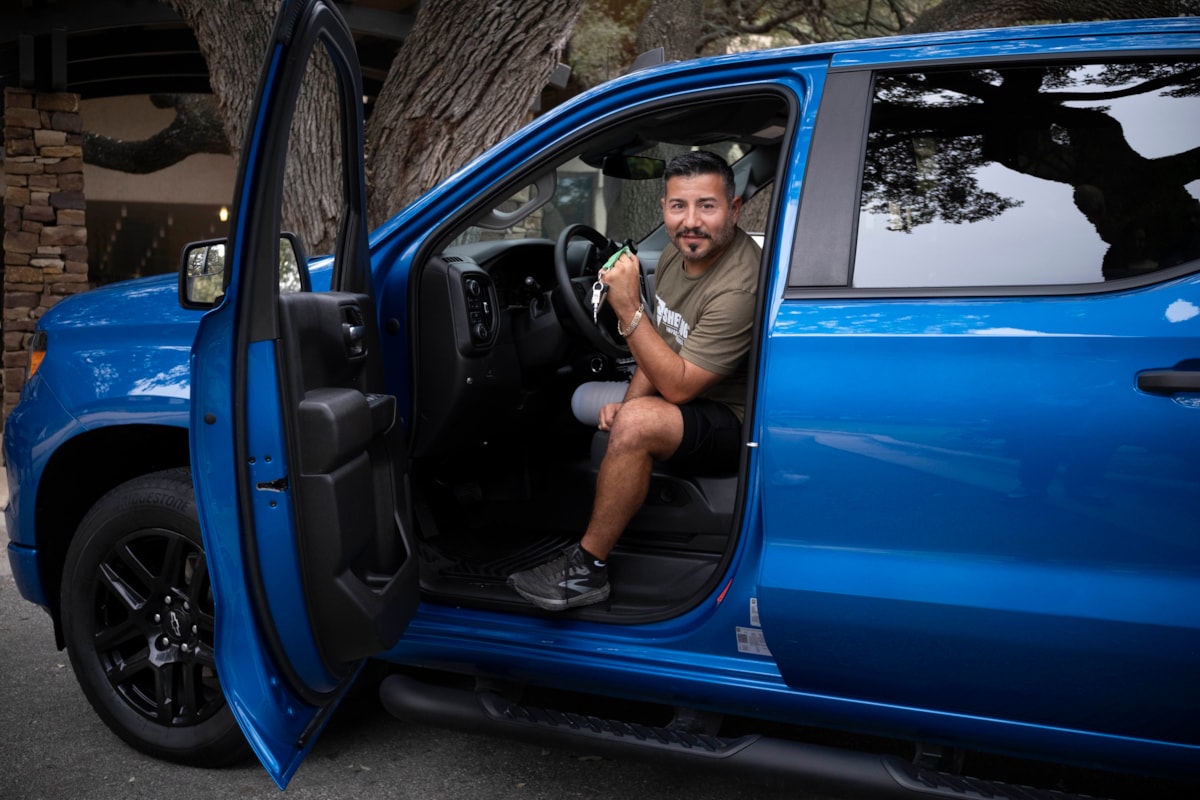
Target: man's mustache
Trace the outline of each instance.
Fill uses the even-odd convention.
[[[676,231],[675,238],[679,238],[685,236],[696,236],[706,238],[712,238],[708,233],[701,229],[691,229],[681,228]]]

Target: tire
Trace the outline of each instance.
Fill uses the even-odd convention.
[[[92,507],[79,526],[66,556],[61,599],[63,632],[74,672],[91,705],[109,728],[136,749],[151,756],[194,766],[222,766],[244,760],[251,752],[223,697],[213,658],[214,608],[189,469],[173,469],[136,478],[113,489]]]

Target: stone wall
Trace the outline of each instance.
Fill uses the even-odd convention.
[[[38,93],[18,88],[5,88],[4,145],[3,332],[3,417],[16,405],[24,379],[28,343],[38,318],[60,298],[88,290],[88,258],[79,95],[71,93]]]

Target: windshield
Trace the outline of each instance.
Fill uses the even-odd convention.
[[[743,98],[673,109],[641,116],[577,142],[566,153],[527,177],[517,190],[505,193],[475,214],[471,223],[456,233],[451,244],[458,245],[497,240],[528,239],[555,240],[565,227],[583,223],[601,232],[614,241],[644,242],[662,228],[662,168],[676,154],[700,148],[722,155],[733,167],[742,199],[749,203],[770,180],[764,178],[764,155],[778,150],[786,126],[787,106],[778,96]],[[752,205],[743,219],[743,227],[750,233],[761,233],[765,213],[755,213]],[[768,159],[773,173],[774,156]],[[769,192],[762,192],[764,203]]]

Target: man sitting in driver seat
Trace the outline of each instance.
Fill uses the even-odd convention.
[[[722,157],[698,150],[674,157],[665,170],[662,204],[665,227],[672,243],[663,250],[656,272],[656,307],[651,325],[639,294],[639,263],[636,255],[625,254],[599,278],[609,285],[608,300],[618,318],[618,330],[626,339],[637,367],[621,402],[604,404],[599,413],[598,429],[611,432],[607,450],[600,466],[591,518],[580,542],[545,564],[509,575],[508,584],[540,609],[559,610],[598,603],[610,596],[606,559],[648,494],[654,460],[695,472],[727,472],[737,470],[746,385],[746,362],[751,343],[761,249],[737,224],[742,198],[735,196],[734,174]]]

